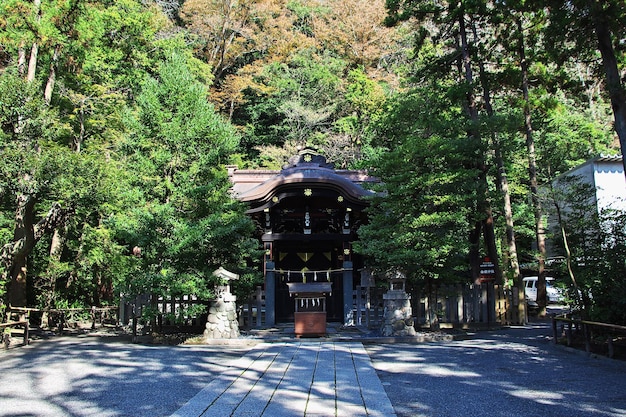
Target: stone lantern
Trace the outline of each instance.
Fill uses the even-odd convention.
[[[416,336],[414,325],[414,321],[412,315],[411,296],[405,292],[406,282],[406,276],[398,270],[387,274],[387,278],[389,282],[389,290],[383,296],[384,303],[383,320],[381,330],[382,336]]]
[[[239,275],[226,270],[222,266],[219,269],[213,272],[213,275],[221,279],[221,285],[216,286],[216,298],[211,304],[204,334],[205,339],[229,339],[240,337],[236,308],[236,296],[230,292],[230,282],[239,279]]]

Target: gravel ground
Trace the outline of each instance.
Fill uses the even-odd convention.
[[[460,417],[483,416],[550,416],[554,417],[626,416],[626,362],[589,357],[583,353],[551,345],[549,322],[529,326],[475,333],[466,340],[415,344],[366,344],[366,349],[398,416]],[[213,345],[163,346],[132,344],[124,337],[59,336],[36,341],[29,346],[0,351],[0,416],[50,417],[54,416],[143,417],[167,416],[176,411],[237,359],[249,351],[250,346],[240,345],[218,346]]]
[[[550,331],[549,322],[529,326],[476,333],[468,340],[444,343],[412,345],[405,344],[385,345],[367,345],[366,348],[398,416],[430,416],[434,417],[455,416],[534,416],[541,417],[626,416],[626,363],[609,359],[588,357],[585,353],[553,345],[549,337]]]
[[[0,353],[0,416],[31,416],[35,417],[70,416],[117,416],[150,417],[170,415],[225,369],[230,361],[238,358],[249,350],[244,347],[203,346],[149,346],[128,343],[128,338],[113,337],[73,336],[37,341],[27,347],[16,348]]]

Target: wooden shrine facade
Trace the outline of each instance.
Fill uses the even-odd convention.
[[[240,170],[230,166],[229,175],[232,182],[234,195],[249,206],[247,213],[255,221],[257,236],[265,248],[265,319],[267,327],[279,322],[289,322],[294,320],[294,301],[289,293],[289,283],[326,282],[331,283],[331,291],[326,297],[327,320],[348,323],[353,308],[353,292],[363,266],[361,258],[352,253],[352,243],[356,240],[358,227],[368,220],[364,211],[368,204],[366,199],[372,192],[363,187],[364,183],[377,181],[361,171],[337,170],[322,156],[306,148],[290,160],[288,165],[280,171],[266,170]]]

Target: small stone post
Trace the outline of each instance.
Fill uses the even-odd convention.
[[[216,299],[211,304],[204,334],[205,339],[231,339],[240,337],[237,317],[236,302],[236,296],[230,292],[230,281],[239,279],[239,275],[233,273],[228,271],[221,266],[218,270],[214,271],[214,275],[220,278],[225,285],[219,285],[216,289]]]

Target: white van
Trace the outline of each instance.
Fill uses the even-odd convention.
[[[537,305],[537,286],[538,276],[532,276],[523,278],[525,293],[526,300],[531,304]],[[546,277],[546,286],[547,298],[549,303],[559,303],[564,302],[565,297],[564,297],[562,289],[558,288],[554,286],[554,278],[550,277]]]

